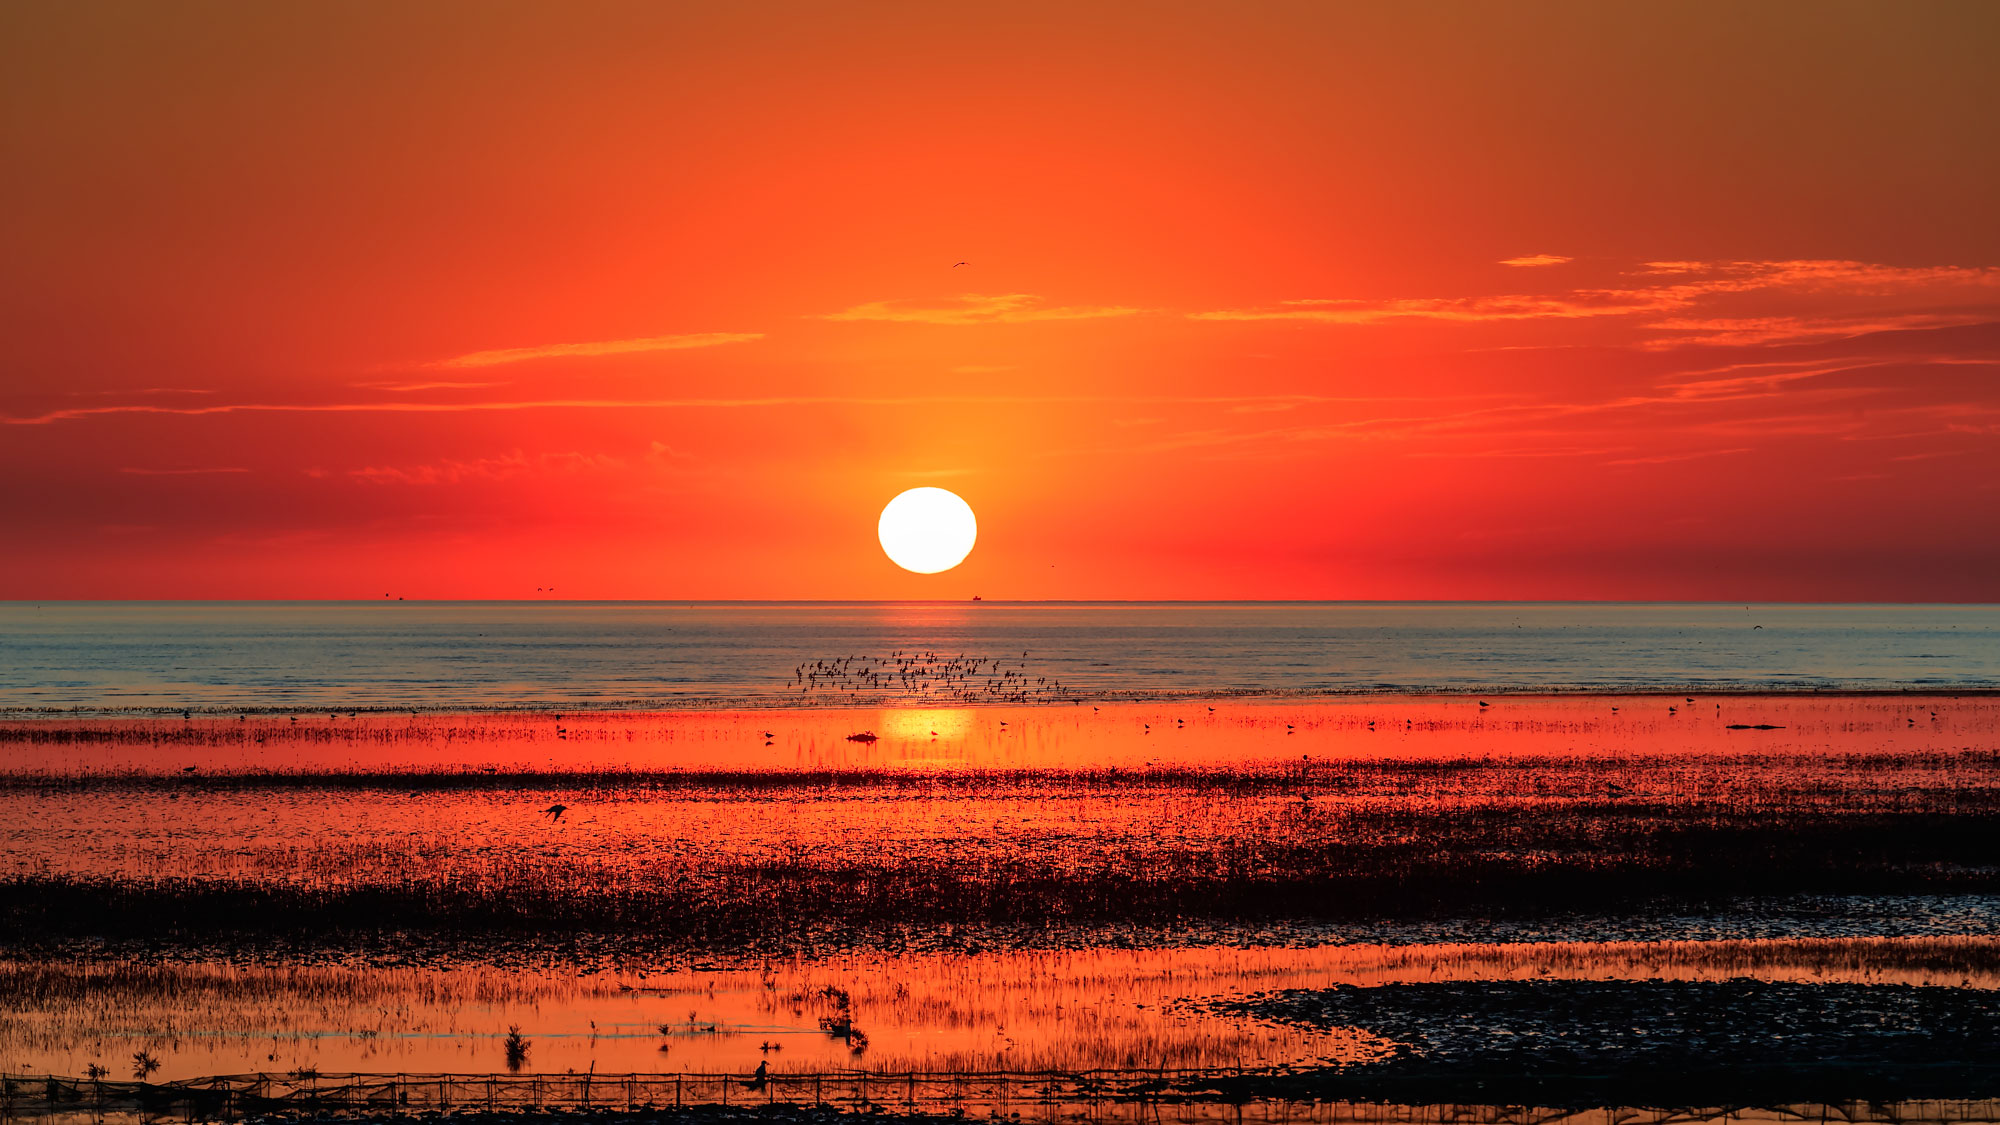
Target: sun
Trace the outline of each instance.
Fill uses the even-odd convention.
[[[948,490],[932,487],[918,487],[899,494],[882,510],[877,532],[886,555],[900,567],[918,573],[938,573],[958,566],[970,553],[977,537],[977,526],[973,511],[963,499]]]

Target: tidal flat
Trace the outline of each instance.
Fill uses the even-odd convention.
[[[2000,1062],[1943,1050],[1938,1034],[1980,1041],[2000,994],[2000,700],[1989,696],[1649,694],[628,713],[247,712],[0,722],[0,1071],[159,1081],[254,1073],[830,1074],[1152,1073],[1180,1098],[1572,1105],[1727,1104],[2000,1096]],[[1790,1065],[1798,1050],[1850,1065]]]

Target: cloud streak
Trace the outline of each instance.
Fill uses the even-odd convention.
[[[869,302],[822,316],[825,320],[845,322],[873,322],[960,326],[1082,320],[1134,316],[1146,310],[1127,306],[1048,306],[1042,297],[1031,294],[965,295],[939,300],[904,299]]]
[[[1655,348],[1690,346],[1748,346],[1839,339],[1882,332],[1915,331],[1986,324],[2000,320],[2000,310],[1964,313],[1921,313],[1839,317],[1778,316],[1761,317],[1680,317],[1650,322],[1646,327],[1659,331],[1688,333],[1645,341],[1645,346]]]
[[[46,425],[95,417],[130,415],[197,417],[239,414],[343,414],[408,413],[433,414],[503,412],[549,409],[594,410],[770,408],[816,406],[1022,405],[1106,403],[1208,405],[1264,404],[1301,405],[1425,400],[1409,396],[1336,396],[1308,394],[1230,396],[1036,395],[986,396],[782,396],[730,398],[574,399],[420,402],[396,400],[362,403],[231,403],[181,407],[142,403],[58,409],[39,414],[0,416],[0,425]]]
[[[609,455],[578,452],[560,452],[531,455],[517,450],[502,456],[467,460],[448,459],[410,466],[368,466],[344,471],[343,476],[368,484],[430,486],[459,484],[471,481],[496,481],[525,476],[537,476],[623,468],[627,463],[625,459]],[[333,475],[324,470],[308,470],[309,476],[324,477]]]
[[[1876,332],[1950,327],[2000,321],[2000,267],[1903,267],[1839,259],[1758,261],[1648,261],[1626,275],[1632,284],[1546,293],[1440,297],[1298,299],[1267,306],[1193,312],[1189,319],[1208,321],[1281,321],[1364,326],[1399,320],[1427,320],[1470,324],[1594,318],[1631,318],[1663,336],[1637,341],[1641,347],[1745,346],[1841,338]],[[1556,255],[1536,255],[1502,262],[1511,266],[1538,267],[1568,261]],[[1795,306],[1809,299],[1812,312],[1800,313]]]
[[[432,390],[487,389],[509,385],[502,381],[377,381],[352,383],[348,385],[358,389],[384,391],[396,393],[409,393]]]
[[[1460,298],[1412,298],[1370,302],[1351,299],[1304,299],[1285,301],[1274,307],[1215,310],[1189,314],[1190,319],[1213,321],[1296,321],[1338,324],[1369,324],[1398,319],[1420,319],[1474,323],[1480,322],[1620,316],[1650,311],[1657,307],[1650,301],[1625,291],[1579,290],[1563,296],[1510,295]]]
[[[762,333],[711,332],[576,343],[570,343],[476,351],[425,365],[432,368],[447,369],[472,369],[551,358],[594,357],[705,348],[754,341],[764,338]]]

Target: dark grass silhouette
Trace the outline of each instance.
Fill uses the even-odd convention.
[[[79,875],[21,875],[0,879],[0,939],[15,947],[91,936],[164,941],[285,934],[329,940],[391,934],[607,935],[629,939],[633,948],[778,950],[825,943],[899,945],[912,927],[1155,925],[1207,920],[1384,920],[1476,915],[1513,918],[1572,911],[1629,912],[1700,906],[1739,896],[2000,892],[2000,815],[1941,813],[1763,816],[1679,824],[1617,808],[1554,818],[1526,809],[1449,818],[1381,815],[1359,819],[1343,840],[1249,838],[1210,847],[989,856],[906,854],[878,863],[848,854],[657,871],[612,869],[539,857],[468,880],[426,869],[422,855],[378,870],[360,885],[239,878],[125,878]]]
[[[2000,754],[1970,751],[1827,756],[1726,755],[1319,761],[1230,769],[495,772],[279,772],[0,778],[0,793],[25,806],[44,794],[83,794],[108,800],[180,798],[176,808],[299,790],[391,795],[464,792],[537,810],[556,802],[615,819],[618,806],[662,797],[758,811],[815,801],[835,826],[851,807],[889,825],[950,799],[999,799],[1021,808],[1079,810],[1048,822],[1059,829],[992,840],[898,831],[858,841],[847,834],[751,853],[663,850],[638,863],[613,853],[489,850],[462,855],[448,829],[421,840],[315,841],[260,871],[176,870],[179,858],[128,874],[26,870],[0,878],[0,942],[20,949],[102,938],[188,946],[270,938],[363,946],[501,935],[529,943],[592,939],[626,951],[765,954],[847,946],[898,947],[991,929],[1059,934],[1096,926],[1156,931],[1215,924],[1312,920],[1361,923],[1465,917],[1526,918],[1581,912],[1638,917],[1750,897],[2000,893]],[[1096,831],[1082,814],[1096,806],[1120,808],[1123,827]],[[607,828],[571,815],[562,827],[580,846]],[[200,842],[178,854],[200,861]]]

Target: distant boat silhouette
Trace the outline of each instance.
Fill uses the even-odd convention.
[[[983,600],[979,595],[972,595],[971,600],[976,602]]]

